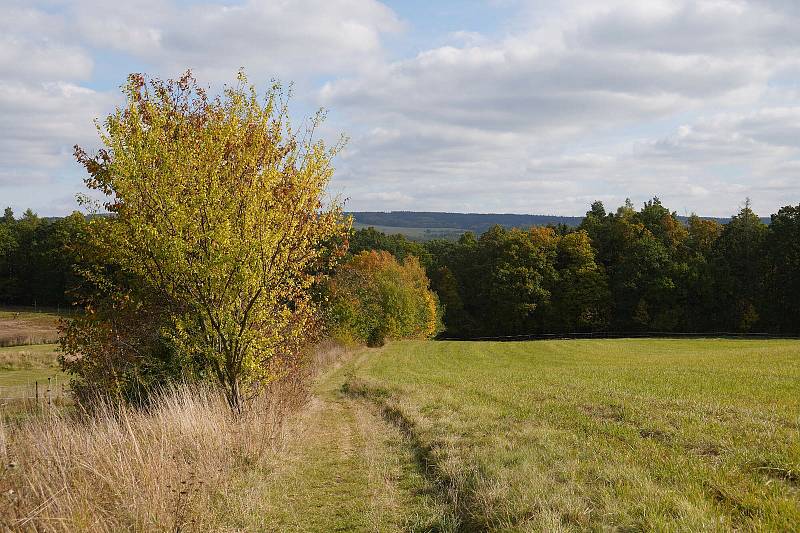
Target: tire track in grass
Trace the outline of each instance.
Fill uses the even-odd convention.
[[[285,463],[257,489],[263,504],[250,524],[239,524],[244,530],[293,531],[453,531],[448,521],[448,507],[438,500],[436,491],[416,467],[413,452],[401,431],[386,422],[372,406],[341,392],[347,372],[362,356],[331,372],[319,381],[312,401],[299,419],[285,450]]]
[[[436,498],[445,509],[441,514],[441,528],[434,531],[447,531],[462,532],[485,531],[490,529],[490,525],[481,520],[481,514],[474,512],[473,488],[482,477],[482,473],[477,470],[466,472],[456,480],[441,467],[437,455],[437,444],[424,442],[416,431],[415,424],[392,399],[388,392],[378,387],[374,387],[362,380],[351,376],[342,385],[342,392],[352,398],[372,404],[380,413],[383,419],[397,429],[403,436],[412,454],[415,467],[420,475],[424,477],[436,492]]]

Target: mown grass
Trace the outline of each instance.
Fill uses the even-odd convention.
[[[235,524],[237,531],[371,531],[376,532],[445,531],[454,529],[453,513],[419,466],[412,447],[399,429],[383,420],[378,410],[368,403],[354,400],[340,391],[345,376],[359,359],[370,354],[362,353],[359,357],[327,372],[317,384],[312,402],[287,425],[291,430],[283,444],[279,460],[270,471],[253,471],[243,482],[250,488],[251,499],[237,502],[237,515],[245,519]]]
[[[463,530],[575,530],[612,528],[624,530],[800,530],[800,342],[785,340],[636,340],[545,341],[521,343],[401,342],[392,344],[366,358],[345,387],[353,396],[366,397],[382,408],[386,418],[407,433],[428,466],[427,474],[449,501]]]

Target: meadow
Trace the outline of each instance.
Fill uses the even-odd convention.
[[[53,309],[40,310],[24,307],[17,308],[5,307],[0,310],[0,347],[57,343],[58,337],[57,325],[60,317],[65,316],[65,312]]]
[[[19,407],[18,403],[36,403],[36,382],[40,386],[40,400],[46,401],[48,378],[50,378],[51,394],[53,398],[62,398],[68,378],[61,370],[58,363],[57,327],[59,318],[64,314],[53,311],[38,311],[28,308],[5,308],[0,311],[0,406],[5,407],[0,415],[5,416],[9,414],[13,407]]]
[[[15,494],[0,501],[0,523],[29,526],[44,531],[179,529],[183,531],[574,531],[586,530],[663,531],[798,530],[800,517],[800,340],[652,339],[511,342],[396,341],[383,347],[344,353],[328,347],[317,354],[314,384],[310,393],[277,390],[243,419],[231,418],[220,395],[207,389],[170,391],[152,412],[115,409],[86,420],[59,413],[5,426],[0,436],[4,467],[3,494]],[[280,398],[291,399],[288,406],[274,404]]]
[[[385,418],[403,430],[416,450],[423,473],[438,488],[454,514],[454,522],[462,530],[575,530],[617,528],[624,530],[797,530],[800,526],[800,342],[779,340],[643,340],[548,341],[520,343],[398,342],[364,358],[344,385],[349,394],[379,406]]]

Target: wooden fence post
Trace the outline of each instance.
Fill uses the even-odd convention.
[[[38,407],[39,399],[39,392],[38,381],[39,380],[35,381],[35,402]]]
[[[52,405],[51,386],[51,377],[48,377],[47,396],[47,401],[48,407],[49,409]]]

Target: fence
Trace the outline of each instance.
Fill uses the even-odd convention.
[[[710,338],[733,338],[756,339],[800,339],[798,336],[761,333],[716,332],[696,333],[664,332],[652,331],[639,331],[635,332],[580,332],[558,333],[539,333],[497,336],[459,337],[440,337],[436,340],[463,341],[496,341],[500,342],[546,340],[591,339],[653,338],[693,338],[697,339]]]
[[[57,376],[43,380],[38,380],[24,384],[0,386],[0,408],[11,405],[18,406],[33,406],[45,408],[63,403],[69,392],[68,387],[68,383],[63,379],[59,380]]]

